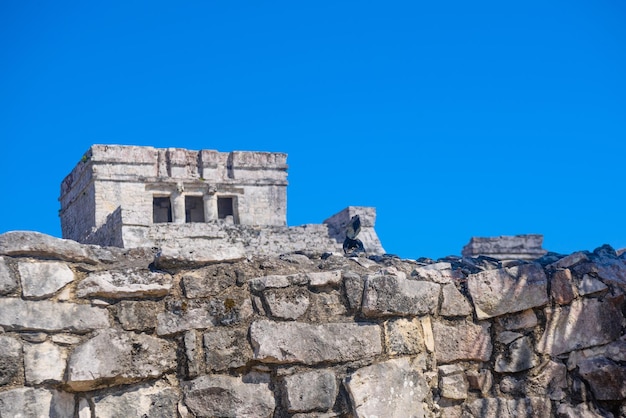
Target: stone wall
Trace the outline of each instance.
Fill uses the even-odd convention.
[[[0,236],[0,416],[51,417],[375,417],[622,417],[626,415],[626,346],[625,325],[626,259],[607,246],[566,256],[548,254],[535,262],[519,261],[500,262],[486,257],[415,261],[382,256],[347,257],[307,250],[278,256],[243,257],[224,251],[213,257],[193,253],[91,246],[34,233],[10,232]]]

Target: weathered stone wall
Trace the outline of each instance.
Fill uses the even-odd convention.
[[[517,261],[503,262],[487,258],[451,258],[424,262],[379,256],[348,257],[305,251],[278,256],[243,257],[223,251],[213,256],[183,252],[89,246],[36,233],[12,232],[0,235],[0,411],[2,417],[259,417],[622,417],[626,415],[626,344],[625,327],[626,257],[606,247],[562,257],[550,253],[536,262]]]

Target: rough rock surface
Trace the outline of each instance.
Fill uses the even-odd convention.
[[[22,286],[22,293],[25,298],[38,299],[49,297],[53,295],[66,285],[74,280],[74,274],[66,264],[61,262],[53,262],[48,261],[44,262],[22,262],[18,264],[18,268]]]
[[[338,392],[337,378],[332,371],[320,370],[299,373],[285,377],[284,381],[285,389],[285,399],[287,410],[291,412],[328,411],[334,405]]]
[[[48,301],[25,301],[15,298],[0,299],[0,326],[10,329],[21,330],[66,331],[83,333],[110,326],[107,313],[102,309],[82,304],[66,303],[56,303]]]
[[[17,288],[18,284],[16,279],[11,272],[5,261],[4,257],[0,257],[0,295],[8,294],[12,292]]]
[[[254,322],[250,328],[250,336],[254,351],[255,359],[268,363],[293,363],[314,364],[324,362],[342,362],[375,356],[382,353],[381,336],[380,328],[373,324],[341,323],[333,323],[316,325],[294,322],[275,322],[264,320]]]
[[[470,275],[468,279],[468,288],[475,304],[476,314],[480,320],[544,305],[548,302],[547,295],[547,277],[539,264],[527,264],[508,268],[490,270]]]
[[[100,332],[94,337],[77,347],[69,358],[67,385],[75,391],[84,391],[106,386],[126,384],[161,376],[162,374],[175,368],[176,364],[176,348],[171,342],[165,341],[149,335],[111,330],[105,330]],[[102,359],[94,362],[94,358]]]
[[[0,335],[0,385],[5,385],[12,382],[17,377],[20,372],[20,365],[22,362],[22,345],[21,341],[9,336]]]
[[[460,360],[475,360],[488,361],[492,353],[492,348],[491,338],[489,332],[490,324],[485,323],[479,324],[474,324],[464,320],[462,321],[452,321],[448,322],[436,321],[433,325],[433,329],[436,357],[438,362],[444,363],[448,363]]]
[[[160,297],[167,295],[171,288],[172,277],[168,273],[136,270],[126,270],[124,271],[109,271],[93,273],[78,284],[77,291],[77,295],[82,298],[96,297],[117,299],[126,298],[137,298]]]
[[[364,315],[371,317],[404,314],[416,315],[431,314],[436,310],[440,291],[440,285],[430,282],[405,279],[399,276],[387,275],[377,275],[367,277],[365,284],[362,306],[362,311]]]
[[[420,371],[415,369],[407,358],[398,358],[362,368],[351,374],[346,380],[346,384],[355,413],[357,417],[364,417],[383,416],[391,418],[401,418],[424,417],[424,410],[422,402],[429,392],[427,384]]]
[[[162,385],[152,386],[143,385],[138,387],[133,387],[129,390],[119,392],[96,397],[93,402],[94,406],[94,413],[96,417],[101,418],[138,417],[163,418],[177,417],[178,401],[180,396],[177,389]]]
[[[184,382],[182,387],[187,407],[197,416],[244,417],[272,417],[275,407],[274,396],[267,383],[246,383],[239,378],[222,375],[200,376],[190,382]]]

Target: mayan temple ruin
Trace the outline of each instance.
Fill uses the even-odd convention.
[[[194,418],[217,417],[308,418],[625,418],[626,414],[626,254],[607,246],[560,255],[543,249],[541,234],[472,238],[458,257],[404,259],[385,253],[375,230],[376,208],[351,205],[318,224],[287,226],[287,156],[282,153],[197,151],[94,144],[63,182],[60,195],[63,239],[35,232],[15,231],[0,234],[0,418]]]

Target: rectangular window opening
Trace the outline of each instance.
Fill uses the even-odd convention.
[[[218,211],[218,219],[231,219],[236,224],[235,216],[234,203],[234,199],[231,197],[218,197],[217,201]]]
[[[185,196],[185,223],[200,222],[205,222],[203,197],[199,196]]]
[[[172,213],[171,202],[170,197],[161,197],[153,196],[153,223],[165,223],[172,222]]]

